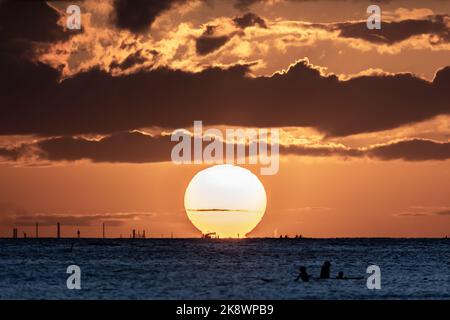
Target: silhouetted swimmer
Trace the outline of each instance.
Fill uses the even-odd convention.
[[[344,272],[340,271],[337,276],[336,279],[345,279],[344,276]]]
[[[300,279],[304,282],[308,282],[311,276],[309,275],[308,274],[306,268],[303,266],[299,268],[299,274],[295,280],[296,281],[298,281]]]
[[[331,263],[329,261],[325,261],[321,268],[320,277],[320,279],[329,279],[330,277],[330,271]]]

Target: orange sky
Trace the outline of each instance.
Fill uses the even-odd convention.
[[[396,236],[419,237],[438,237],[447,234],[449,225],[448,216],[433,214],[448,207],[449,176],[450,172],[448,162],[426,163],[405,163],[401,161],[385,163],[357,160],[346,161],[338,160],[300,159],[292,156],[282,161],[278,175],[260,177],[267,191],[268,205],[265,216],[251,236],[268,236],[285,234],[318,237]],[[199,170],[201,166],[189,165],[181,167],[168,163],[147,165],[84,164],[43,168],[11,168],[3,165],[0,170],[2,177],[1,195],[13,203],[26,202],[33,212],[63,215],[81,215],[101,213],[119,213],[123,212],[142,213],[136,221],[125,221],[122,227],[107,227],[109,236],[129,236],[131,228],[145,229],[149,236],[169,236],[171,232],[180,237],[199,236],[184,213],[183,202],[184,191],[191,177]],[[101,235],[101,221],[90,226],[79,226],[84,236],[97,236]],[[63,236],[74,236],[78,227],[63,227]],[[55,235],[55,226],[41,228],[41,235]],[[3,227],[0,231],[2,236],[9,236],[10,230]],[[34,227],[23,227],[29,235],[34,234]],[[424,216],[412,216],[417,212]]]
[[[437,71],[450,65],[450,3],[443,1],[408,1],[394,0],[381,4],[386,22],[394,24],[408,19],[434,21],[432,17],[443,16],[441,23],[400,40],[385,35],[387,40],[380,42],[369,41],[362,36],[344,37],[335,29],[342,22],[355,23],[366,18],[366,1],[257,1],[248,8],[242,8],[230,2],[212,1],[213,5],[200,1],[182,1],[158,13],[142,32],[118,26],[109,18],[115,9],[112,2],[81,1],[84,32],[62,39],[30,42],[31,57],[25,54],[27,62],[40,63],[58,70],[60,86],[98,69],[114,79],[127,79],[128,75],[152,72],[163,68],[196,74],[212,67],[223,68],[251,63],[249,77],[271,77],[276,71],[287,77],[285,72],[299,61],[312,70],[319,70],[322,78],[335,75],[342,82],[364,75],[372,77],[410,73],[416,78],[428,81],[426,87],[430,87]],[[357,125],[365,115],[353,119],[351,114],[323,114],[324,127],[314,117],[310,126],[279,126],[282,130],[281,145],[313,149],[339,149],[341,153],[328,153],[321,155],[282,153],[279,174],[261,177],[258,166],[245,166],[259,177],[267,191],[267,211],[262,221],[248,236],[259,237],[300,234],[310,237],[442,237],[450,233],[450,101],[445,100],[441,109],[418,120],[398,121],[387,128],[364,130]],[[190,180],[204,165],[177,165],[162,159],[140,161],[116,160],[139,147],[126,142],[123,149],[113,146],[108,151],[92,149],[88,153],[74,156],[80,149],[73,144],[64,145],[64,149],[44,149],[40,142],[59,138],[98,142],[117,133],[129,133],[137,129],[147,137],[173,131],[170,121],[151,113],[147,127],[133,127],[124,119],[121,124],[120,109],[127,110],[127,105],[112,107],[110,114],[105,114],[105,130],[101,129],[103,118],[81,120],[79,132],[64,132],[52,123],[64,111],[47,111],[50,131],[18,122],[17,126],[2,122],[0,137],[0,237],[11,236],[14,224],[30,236],[34,236],[34,222],[40,222],[40,236],[55,236],[55,221],[62,221],[62,236],[75,236],[78,228],[85,237],[101,237],[101,224],[105,221],[109,237],[129,237],[132,229],[146,230],[147,237],[198,237],[201,233],[189,222],[183,207],[184,192]],[[414,139],[441,146],[440,156],[419,155],[419,159],[404,155],[392,157],[369,152],[380,147]],[[214,26],[214,37],[225,37],[227,42],[206,54],[199,54],[197,45],[206,34],[207,25]],[[232,20],[249,12],[265,20],[266,27],[252,25],[241,30]],[[339,116],[348,116],[358,133],[335,135],[342,128],[326,126]],[[258,113],[246,118],[239,110],[223,107],[212,119],[258,119]],[[284,101],[272,106],[273,118],[277,120]],[[66,7],[62,1],[46,8],[56,13]],[[58,28],[66,20],[62,10],[58,12],[59,20],[49,28]],[[91,122],[100,124],[96,133],[82,126]],[[364,153],[363,156],[348,156],[343,151],[350,150]],[[151,104],[154,95],[148,94],[149,108],[166,111]],[[223,101],[237,92],[227,92],[217,100]],[[313,109],[299,98],[295,105]],[[362,95],[370,100],[377,88]],[[222,123],[221,128],[236,127],[236,123]],[[450,92],[450,82],[443,76],[443,84]],[[433,107],[431,101],[421,105],[422,110]],[[430,42],[431,37],[441,37],[438,44]],[[399,33],[411,31],[399,24]],[[132,105],[136,96],[130,94],[127,99]],[[187,123],[203,119],[191,119],[187,111]],[[383,122],[381,118],[371,118],[369,122]],[[0,99],[10,99],[6,90]],[[328,95],[318,87],[318,95]],[[388,98],[396,92],[383,92]],[[180,97],[181,103],[192,98]],[[171,87],[164,93],[171,97]],[[79,103],[90,103],[86,98]]]

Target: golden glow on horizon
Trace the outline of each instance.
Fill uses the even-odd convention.
[[[248,170],[237,166],[229,165],[217,165],[201,171],[196,174],[187,187],[184,200],[185,209],[189,218],[193,225],[203,233],[215,232],[220,237],[243,237],[253,229],[261,220],[264,214],[266,207],[266,195],[264,187],[258,178]]]

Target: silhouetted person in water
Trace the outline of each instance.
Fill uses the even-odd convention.
[[[330,271],[331,263],[329,261],[325,261],[323,265],[322,266],[320,274],[320,279],[329,279],[330,277]]]
[[[336,279],[345,279],[344,276],[344,272],[340,271],[337,276]]]
[[[303,266],[299,268],[299,274],[295,281],[298,281],[300,279],[304,282],[308,282],[311,276],[309,275],[308,274],[305,267]]]

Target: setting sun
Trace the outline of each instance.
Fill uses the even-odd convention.
[[[266,195],[264,187],[258,178],[248,170],[237,166],[229,165],[217,165],[201,171],[195,175],[189,184],[186,190],[184,202],[186,211],[190,220],[203,234],[212,233],[220,237],[243,237],[255,227],[259,223],[263,216],[266,208]]]

